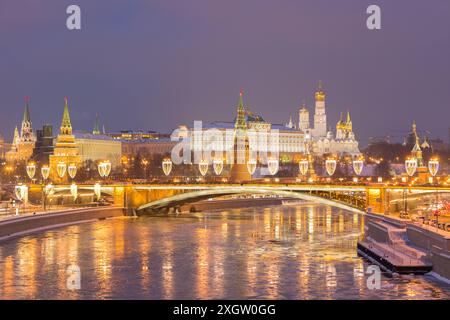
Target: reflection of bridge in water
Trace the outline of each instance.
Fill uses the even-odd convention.
[[[382,184],[363,185],[311,184],[283,184],[167,184],[137,185],[123,184],[103,185],[101,189],[102,195],[113,197],[115,205],[121,206],[141,212],[167,212],[171,209],[176,209],[183,205],[207,199],[225,196],[248,194],[269,195],[306,200],[337,207],[355,212],[363,213],[369,210],[374,213],[386,214],[396,214],[405,212],[418,214],[434,209],[437,204],[450,200],[450,187],[414,186],[390,186]],[[55,186],[56,195],[70,192],[70,186]],[[93,192],[95,186],[89,185],[78,185],[80,192]],[[34,186],[35,191],[42,190],[42,186]]]

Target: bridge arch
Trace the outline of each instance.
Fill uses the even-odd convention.
[[[138,207],[137,212],[155,211],[167,208],[175,207],[211,198],[229,195],[248,194],[261,194],[282,196],[296,199],[310,201],[339,208],[361,214],[365,214],[365,212],[346,203],[324,198],[316,195],[304,192],[298,191],[279,190],[271,188],[256,188],[250,190],[244,187],[220,188],[206,189],[186,192],[174,195],[147,203]]]

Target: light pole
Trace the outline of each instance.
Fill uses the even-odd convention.
[[[166,176],[169,176],[172,170],[172,164],[173,166],[171,159],[167,158],[162,161],[162,167],[163,171]]]
[[[26,167],[26,171],[29,178],[30,178],[32,184],[33,177],[35,176],[36,170],[36,166],[34,162],[30,162]]]
[[[46,181],[49,176],[50,172],[50,167],[47,165],[43,165],[41,168],[41,174],[43,181],[43,202],[44,212],[46,209],[46,205],[47,195],[47,190],[45,185]]]
[[[433,158],[429,160],[428,164],[428,168],[431,176],[432,176],[433,182],[439,170],[439,161],[437,158]],[[439,211],[438,207],[439,195],[437,187],[436,189],[436,225],[438,228],[438,223]]]
[[[417,169],[418,163],[417,159],[415,158],[409,158],[405,160],[405,168],[406,172],[409,177],[413,177]],[[407,192],[408,191],[405,187],[404,192],[404,213],[399,216],[402,218],[408,218]]]
[[[268,162],[268,168],[270,175],[274,175],[278,172],[279,168],[279,160],[275,158],[269,158],[267,162]]]

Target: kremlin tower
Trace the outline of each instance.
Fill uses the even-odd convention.
[[[7,162],[26,161],[31,158],[36,141],[36,137],[33,132],[29,108],[29,97],[25,97],[25,107],[21,127],[20,136],[17,127],[15,128],[14,137],[11,150],[6,153],[6,158]]]
[[[249,143],[247,135],[247,124],[245,114],[245,110],[243,102],[243,93],[241,90],[237,110],[237,116],[235,121],[235,125],[234,142],[233,162],[231,170],[230,177],[231,182],[241,183],[242,182],[251,180],[251,176],[247,168],[247,161],[249,157]]]
[[[72,132],[72,127],[70,117],[67,97],[66,96],[64,107],[62,120],[60,128],[60,132],[57,137],[54,149],[54,153],[49,156],[50,168],[50,174],[53,181],[63,182],[67,180],[67,173],[64,179],[59,178],[57,174],[57,166],[59,163],[63,163],[67,166],[71,164],[80,165],[81,163],[81,157],[79,154],[78,148],[75,142],[75,138]]]
[[[315,107],[314,122],[314,126],[313,137],[325,137],[327,133],[327,122],[326,118],[325,99],[325,94],[322,89],[322,85],[320,81],[318,90],[315,94]]]

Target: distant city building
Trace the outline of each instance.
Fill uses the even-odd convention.
[[[49,155],[53,154],[54,148],[53,144],[54,142],[53,129],[52,125],[46,124],[40,130],[36,130],[36,138],[37,138],[34,150],[33,151],[33,159],[38,162],[43,163],[49,163]]]
[[[32,125],[29,108],[29,99],[30,98],[26,97],[25,102],[25,108],[21,128],[20,135],[17,127],[15,128],[13,142],[10,150],[6,154],[6,158],[7,162],[26,161],[31,158],[36,141],[36,137],[33,132]]]
[[[68,99],[65,98],[64,110],[59,135],[57,136],[54,148],[54,153],[49,156],[50,170],[50,174],[53,181],[64,181],[64,179],[60,179],[57,174],[57,167],[58,163],[65,163],[67,166],[73,164],[80,167],[81,161],[81,157],[77,146],[75,142],[75,137],[72,133],[72,128],[69,111],[68,103]]]

